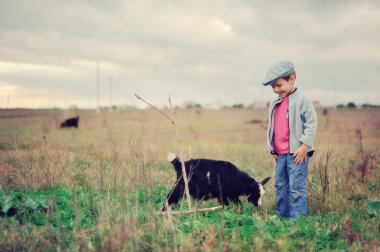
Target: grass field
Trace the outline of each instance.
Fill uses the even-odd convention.
[[[111,112],[103,110],[99,116],[93,111],[72,111],[72,115],[80,115],[79,129],[59,129],[58,125],[63,119],[63,112],[59,110],[36,110],[32,111],[0,110],[0,251],[54,251],[58,250],[159,251],[315,251],[323,250],[380,251],[380,219],[379,204],[380,196],[380,109],[348,109],[328,110],[327,114],[318,111],[318,131],[315,142],[316,151],[309,166],[308,187],[309,215],[294,222],[276,217],[274,183],[272,179],[267,185],[262,209],[257,209],[244,200],[244,209],[239,213],[234,205],[215,211],[175,215],[156,215],[176,178],[174,170],[166,159],[167,151],[178,152],[175,128],[166,118],[154,110],[142,110],[127,109]],[[175,112],[184,158],[205,158],[229,160],[259,181],[266,177],[275,175],[272,157],[266,152],[265,133],[266,109],[228,109],[220,110],[186,109]],[[193,206],[200,208],[218,206],[217,202],[209,201]],[[174,211],[188,210],[185,199]]]

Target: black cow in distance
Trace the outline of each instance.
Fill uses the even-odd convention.
[[[60,124],[60,128],[68,128],[73,127],[78,128],[79,120],[79,116],[77,117],[69,118],[65,120],[65,121]]]

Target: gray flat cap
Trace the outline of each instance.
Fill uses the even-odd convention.
[[[286,77],[290,75],[295,71],[295,67],[293,63],[287,60],[283,60],[275,63],[271,66],[267,73],[263,82],[262,83],[263,86],[271,85],[278,79],[284,77]]]

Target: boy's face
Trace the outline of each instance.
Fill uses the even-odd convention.
[[[279,78],[276,82],[271,85],[274,93],[275,93],[280,97],[285,97],[291,93],[295,88],[295,75],[292,74],[289,78],[289,80],[287,80],[283,78]]]

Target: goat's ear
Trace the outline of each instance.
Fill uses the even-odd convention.
[[[264,179],[261,183],[263,185],[265,185],[271,178],[272,177],[268,177]]]

